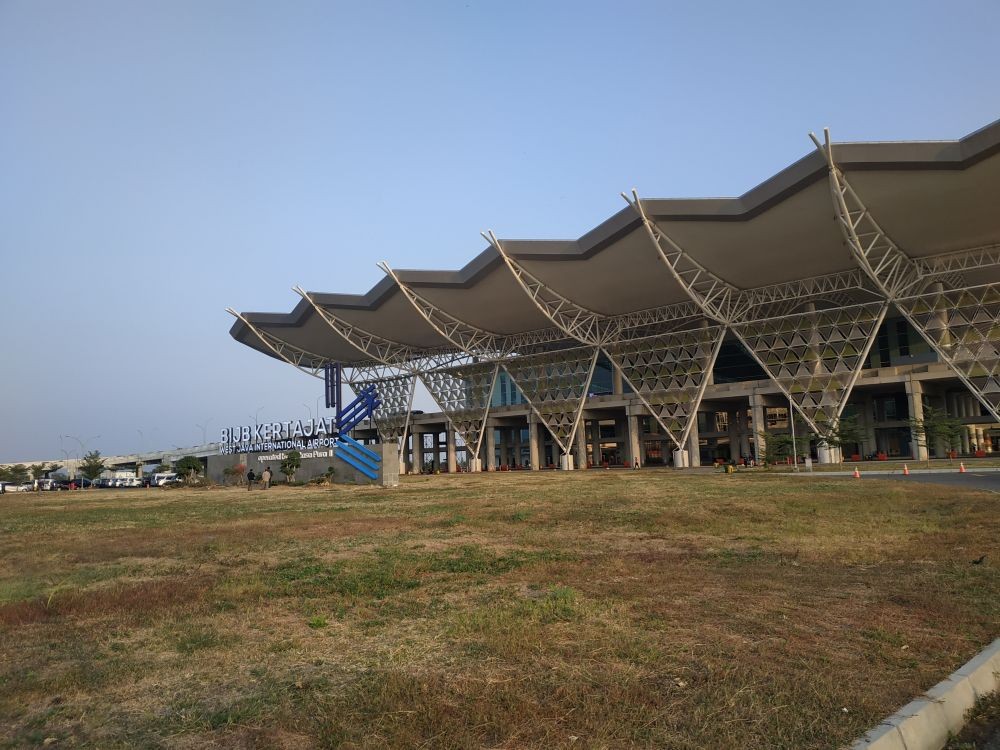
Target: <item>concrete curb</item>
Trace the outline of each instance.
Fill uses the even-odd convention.
[[[947,678],[926,692],[924,696],[911,702],[868,732],[851,746],[849,750],[941,750],[947,742],[950,734],[957,734],[965,725],[965,715],[977,698],[1000,689],[1000,637],[979,654]]]

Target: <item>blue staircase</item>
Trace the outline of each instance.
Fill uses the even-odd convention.
[[[342,433],[337,437],[336,457],[343,461],[370,479],[377,480],[379,465],[382,461],[381,456],[355,440]]]

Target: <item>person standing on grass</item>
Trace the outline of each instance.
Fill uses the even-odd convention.
[[[252,469],[246,474],[248,490],[249,492],[252,488],[253,482],[255,481],[256,477]]]
[[[261,476],[263,484],[263,487],[266,491],[270,486],[272,476],[272,472],[270,467],[266,467],[264,471]]]

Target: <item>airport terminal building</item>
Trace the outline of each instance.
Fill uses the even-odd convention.
[[[341,363],[354,390],[375,383],[381,402],[368,435],[398,446],[401,467],[481,470],[647,464],[689,466],[765,454],[769,436],[788,430],[790,406],[809,431],[810,450],[821,463],[836,460],[838,449],[823,441],[848,416],[861,428],[857,440],[839,447],[847,457],[944,455],[946,449],[973,456],[1000,448],[1000,128],[1000,120],[957,141],[840,143],[816,137],[814,151],[737,199],[646,199],[632,192],[622,210],[577,240],[503,240],[487,232],[488,247],[459,271],[395,270],[383,264],[386,277],[365,295],[298,291],[302,299],[289,313],[238,313],[230,334],[238,341],[319,378],[328,363]],[[956,447],[921,438],[910,427],[930,407],[945,411],[963,424]],[[424,383],[441,412],[414,414],[411,403],[417,381]]]

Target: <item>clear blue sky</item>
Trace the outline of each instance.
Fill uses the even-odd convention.
[[[243,310],[288,310],[297,302],[292,284],[320,291],[363,292],[381,278],[374,262],[385,257],[395,267],[458,268],[483,248],[478,232],[488,227],[507,237],[563,238],[580,235],[623,206],[618,193],[635,186],[647,197],[739,195],[812,149],[806,132],[830,126],[836,140],[957,138],[1000,117],[999,5],[996,1],[803,3],[689,2],[248,2],[244,0],[0,0],[0,460],[31,460],[80,451],[72,435],[106,454],[197,443],[226,424],[308,417],[322,384],[230,340],[226,305]]]

